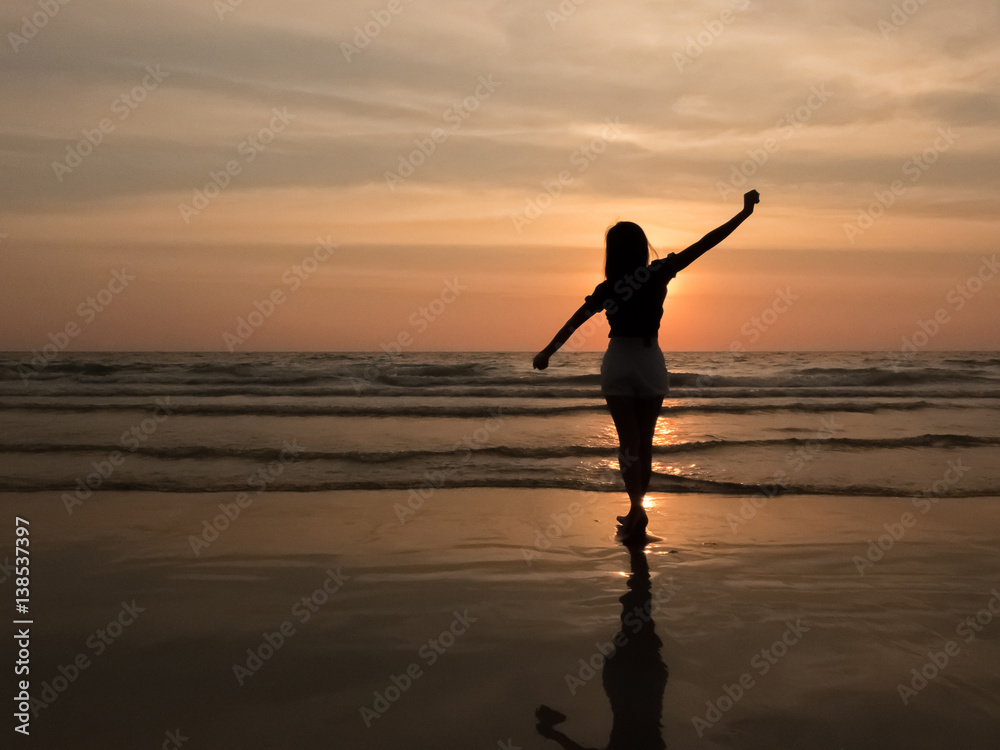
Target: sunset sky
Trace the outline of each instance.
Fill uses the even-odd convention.
[[[9,0],[0,11],[0,170],[0,349],[32,351],[58,340],[68,350],[376,350],[401,340],[408,350],[538,350],[601,280],[604,229],[621,218],[640,223],[661,255],[683,248],[739,211],[743,191],[756,187],[763,197],[756,213],[731,238],[672,281],[660,338],[664,350],[900,349],[908,339],[927,349],[1000,349],[1000,45],[1000,7],[994,0],[794,2],[787,0],[692,2],[380,0],[170,0],[166,2]],[[573,343],[581,349],[602,349],[607,341],[603,322]]]

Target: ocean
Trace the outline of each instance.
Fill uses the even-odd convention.
[[[544,373],[531,370],[531,353],[65,353],[51,360],[13,352],[0,356],[0,402],[4,427],[0,442],[0,491],[61,493],[68,512],[103,491],[154,491],[206,493],[406,490],[413,505],[435,488],[555,488],[602,492],[620,492],[614,429],[599,390],[600,353],[562,351]],[[657,429],[651,492],[720,493],[746,497],[777,494],[906,497],[1000,497],[1000,354],[979,352],[859,353],[666,353],[672,386]]]

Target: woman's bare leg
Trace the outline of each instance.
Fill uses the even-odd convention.
[[[646,398],[618,396],[610,396],[606,399],[619,436],[619,465],[630,501],[630,510],[626,515],[617,517],[628,533],[641,532],[649,521],[642,503],[651,478],[652,446],[656,423],[662,404],[662,397]]]
[[[640,438],[640,446],[639,461],[641,469],[641,488],[643,495],[648,491],[652,470],[652,449],[657,421],[662,405],[663,397],[637,399],[637,422]]]
[[[619,466],[626,490],[633,504],[642,502],[642,474],[639,458],[641,435],[635,404],[636,398],[624,396],[607,396],[606,400],[618,434],[619,450],[618,456]]]
[[[642,462],[640,456],[642,452],[642,432],[638,418],[640,411],[637,398],[624,396],[607,396],[606,400],[618,433],[619,443],[619,467],[630,501],[630,510],[626,516],[618,516],[624,526],[631,526],[645,519],[645,512],[642,506],[642,500],[644,495]]]

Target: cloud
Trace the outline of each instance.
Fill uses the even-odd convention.
[[[976,41],[998,22],[988,3],[965,2],[956,14],[923,6],[885,40],[877,25],[893,11],[860,3],[843,6],[704,2],[676,9],[657,3],[569,4],[506,3],[488,7],[448,2],[398,3],[399,13],[365,3],[299,4],[300,15],[278,15],[268,6],[241,4],[220,21],[207,2],[144,6],[139,14],[130,2],[102,2],[79,8],[69,5],[22,50],[4,57],[7,74],[1,93],[27,114],[4,117],[3,166],[23,177],[4,197],[27,204],[184,189],[229,159],[237,145],[265,122],[272,107],[287,107],[299,120],[273,148],[280,158],[266,158],[241,181],[240,189],[290,185],[355,185],[379,181],[396,157],[443,122],[446,113],[474,94],[478,76],[492,75],[503,88],[469,117],[419,177],[434,182],[482,184],[484,170],[506,184],[533,185],[559,164],[585,134],[615,116],[625,123],[632,155],[623,154],[640,184],[660,186],[665,174],[709,173],[753,138],[767,137],[803,107],[817,86],[834,92],[822,109],[800,122],[794,151],[809,147],[812,178],[843,183],[841,163],[884,127],[915,131],[911,123],[950,124],[968,131],[996,124],[997,51]],[[171,76],[94,155],[88,177],[54,185],[51,162],[108,114],[112,101],[138,84],[149,64],[160,65]],[[357,42],[358,32],[368,42],[347,62],[341,46]],[[16,14],[8,10],[3,25],[16,28]],[[862,168],[856,178],[867,183],[873,174]],[[976,28],[984,33],[958,46]],[[678,71],[678,53],[691,61]],[[685,164],[696,154],[703,168]]]

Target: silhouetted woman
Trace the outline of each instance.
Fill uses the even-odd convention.
[[[752,213],[760,197],[755,189],[744,194],[744,208],[736,216],[681,252],[649,262],[650,245],[643,230],[633,222],[618,222],[606,232],[605,278],[556,335],[549,345],[534,357],[533,366],[540,370],[546,369],[550,358],[570,337],[574,331],[596,313],[603,309],[610,325],[609,344],[601,365],[601,387],[619,437],[619,465],[631,505],[627,515],[618,517],[624,538],[643,537],[648,520],[642,501],[650,483],[653,436],[663,399],[668,391],[668,375],[657,337],[668,282],[679,272],[727,237]]]

